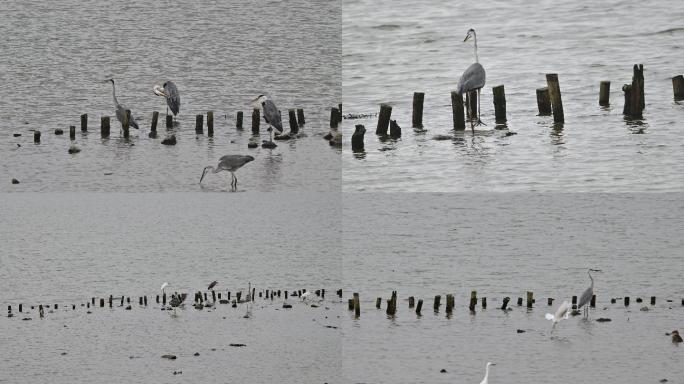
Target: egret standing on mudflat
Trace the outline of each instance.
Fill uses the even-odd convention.
[[[488,378],[490,366],[493,366],[497,364],[490,362],[489,361],[486,365],[486,370],[485,375],[483,379],[480,384],[488,384]]]
[[[225,170],[230,172],[232,176],[231,183],[231,188],[234,192],[237,187],[237,179],[234,172],[235,172],[244,165],[254,160],[254,157],[247,155],[225,155],[219,159],[219,162],[216,168],[212,166],[208,166],[203,169],[202,175],[200,179],[200,184],[206,174],[210,171],[217,173],[221,171]]]
[[[594,281],[590,273],[591,269],[589,269],[588,272],[589,277],[591,281],[591,285],[583,292],[580,298],[577,306],[578,310],[582,308],[582,306],[585,306],[585,317],[588,317],[588,305],[593,295],[593,291]]]
[[[283,132],[281,117],[279,112],[274,102],[264,95],[260,95],[252,101],[253,105],[257,108],[261,108],[262,110],[264,119],[269,125],[270,140],[272,141],[272,129],[275,128],[279,134]]]
[[[153,92],[158,96],[165,96],[167,103],[167,116],[168,114],[169,107],[174,117],[179,113],[180,109],[180,96],[177,87],[172,81],[168,81],[163,84],[163,86],[161,87],[155,84]]]
[[[478,112],[477,125],[483,124],[480,118],[480,90],[485,84],[485,71],[483,67],[479,62],[477,51],[477,40],[475,30],[471,28],[469,29],[465,38],[464,42],[468,40],[472,37],[474,41],[474,47],[475,63],[471,64],[463,73],[457,85],[457,93],[462,96],[465,93],[476,90],[477,92],[477,108]],[[470,103],[467,103],[467,108],[468,112],[471,117],[471,129],[474,133],[474,126],[472,122],[472,112],[470,109]]]
[[[111,82],[113,89],[113,99],[115,106],[116,112],[116,116],[118,121],[123,124],[126,114],[126,107],[118,102],[115,92],[115,85],[113,77],[112,79],[105,80],[105,82]],[[131,117],[128,125],[136,129],[140,129],[134,120],[131,112]]]

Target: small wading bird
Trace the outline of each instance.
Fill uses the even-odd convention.
[[[167,104],[167,116],[170,107],[172,113],[174,117],[179,113],[180,109],[180,96],[177,88],[175,84],[171,81],[167,81],[161,87],[155,84],[153,91],[157,96],[162,96],[166,98]]]
[[[568,318],[570,313],[571,305],[566,299],[559,306],[554,314],[547,313],[544,317],[548,320],[551,320],[553,323],[552,328],[552,332],[557,323],[564,319]]]
[[[593,294],[594,281],[590,273],[593,269],[588,269],[588,274],[591,281],[590,287],[585,290],[580,297],[577,308],[578,310],[585,306],[585,317],[588,317],[588,309],[589,305],[588,305],[592,298]],[[597,271],[596,269],[592,271]]]
[[[270,141],[272,142],[273,127],[280,133],[284,132],[283,131],[282,124],[280,114],[274,102],[264,95],[260,95],[252,101],[255,108],[261,108],[263,113],[264,120],[269,124]]]
[[[490,367],[496,365],[495,363],[489,362],[486,365],[486,370],[485,375],[483,379],[480,384],[487,384],[489,383],[488,378]]]
[[[474,47],[475,63],[471,64],[463,73],[457,85],[457,93],[462,96],[465,93],[476,90],[477,92],[477,123],[473,124],[472,120],[473,114],[470,108],[470,103],[467,103],[467,107],[468,113],[471,118],[471,131],[474,131],[474,125],[479,125],[483,124],[480,118],[480,90],[485,84],[485,71],[483,67],[479,62],[477,51],[477,41],[476,34],[474,29],[469,29],[465,38],[464,42],[468,40],[472,37],[474,41]]]
[[[235,191],[237,187],[237,179],[235,175],[235,172],[244,165],[254,160],[254,157],[247,155],[225,155],[219,159],[219,162],[216,168],[212,166],[208,166],[203,169],[202,175],[200,179],[200,184],[206,174],[210,171],[217,173],[224,170],[230,172],[232,177],[231,182],[231,190]]]
[[[105,80],[105,82],[111,82],[113,89],[112,93],[113,95],[113,99],[116,111],[116,116],[118,121],[123,124],[126,114],[126,107],[118,102],[115,91],[115,87],[114,78]],[[136,129],[140,129],[137,124],[133,119],[133,115],[131,112],[131,117],[128,125]]]

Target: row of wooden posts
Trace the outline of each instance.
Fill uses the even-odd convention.
[[[536,89],[536,94],[539,116],[553,115],[555,123],[564,123],[564,114],[561,93],[557,74],[546,74],[547,87]],[[644,84],[643,65],[634,65],[632,83],[623,86],[625,100],[623,111],[624,115],[634,119],[641,119],[645,105],[644,100]],[[387,104],[381,104],[376,131],[377,135],[397,138],[401,136],[401,130],[391,118],[392,107]],[[463,131],[466,127],[466,120],[463,97],[455,91],[451,93],[453,125],[454,131]],[[505,124],[507,120],[506,113],[506,100],[504,86],[499,84],[493,88],[493,99],[496,124]],[[423,107],[425,93],[415,92],[413,96],[413,103],[412,124],[413,128],[422,129]],[[366,129],[360,124],[355,126],[355,131],[352,136],[352,151],[363,150],[364,146],[363,140]],[[672,78],[674,97],[675,101],[684,100],[684,76],[680,75]],[[610,81],[600,81],[599,106],[609,106]],[[477,99],[475,91],[466,95],[465,105],[470,104],[470,108],[465,109],[473,114],[467,118],[474,119],[477,115]]]
[[[290,133],[295,134],[299,133],[299,128],[305,124],[304,109],[288,109]],[[100,122],[100,131],[102,139],[110,137],[110,116],[102,116]],[[251,130],[253,134],[259,134],[261,113],[259,109],[253,109],[251,124]],[[214,115],[213,111],[208,111],[206,115],[207,136],[213,137],[214,133]],[[130,132],[130,123],[131,119],[130,110],[126,110],[126,117],[122,123],[123,138],[129,138]],[[153,138],[157,136],[157,127],[159,119],[159,111],[154,111],[152,117],[149,136]],[[204,134],[204,115],[196,115],[195,133],[199,135]],[[80,116],[80,129],[83,133],[88,132],[88,115],[84,114]],[[238,111],[236,118],[236,129],[243,130],[243,111]],[[173,115],[166,115],[166,129],[173,129]],[[76,136],[76,126],[69,126],[69,135],[71,140],[75,140]],[[34,134],[34,143],[40,143],[41,137],[41,132],[35,129]],[[337,127],[338,120],[341,121],[341,113],[335,112],[335,127]],[[54,134],[59,135],[64,133],[62,129],[56,128]],[[337,111],[338,108],[332,108]],[[331,128],[333,123],[331,119]],[[341,103],[339,109],[341,111]]]
[[[290,297],[301,297],[307,290],[301,289],[291,291],[285,290],[266,289],[256,292],[256,288],[252,288],[251,295],[248,296],[250,301],[254,301],[258,293],[258,297],[272,300],[282,297],[286,300]],[[231,301],[231,291],[228,290],[224,292],[212,290],[210,291],[199,291],[194,294],[194,304],[200,304],[207,302],[211,299],[214,303],[229,304]],[[106,306],[113,307],[115,302],[120,302],[119,306],[124,306],[124,303],[128,305],[125,309],[130,309],[131,297],[109,295],[109,298],[100,298],[92,297],[84,303],[80,304],[81,307],[104,307]],[[156,294],[156,303],[166,307],[169,297],[166,293]],[[232,302],[234,308],[238,303],[244,303],[243,291],[236,291]],[[138,302],[140,306],[148,307],[148,295],[138,296]],[[325,299],[325,289],[318,289],[313,292],[320,300]],[[40,311],[44,309],[50,309],[51,305],[45,305],[41,304],[37,306]],[[23,313],[24,307],[23,302],[18,305],[18,312]],[[12,316],[12,305],[8,305],[8,314]],[[54,304],[52,308],[56,310],[60,308],[59,304]],[[71,305],[72,310],[78,308],[76,304]],[[35,309],[35,305],[30,307],[31,310]],[[341,289],[337,293],[341,295]]]
[[[359,318],[361,311],[359,294],[355,292],[347,302],[349,311],[353,311],[356,318]],[[397,292],[393,290],[390,298],[386,300],[386,305],[385,310],[386,314],[392,316],[396,314],[397,308],[396,304],[397,298]],[[416,302],[414,295],[408,298],[408,309],[415,309],[416,315],[421,315],[424,300],[421,298]],[[445,312],[450,315],[455,307],[455,298],[453,294],[446,294],[446,305]],[[478,304],[477,291],[472,291],[469,301],[468,307],[471,312],[475,312]],[[526,308],[532,309],[536,301],[533,292],[527,290],[525,301]],[[433,309],[435,313],[438,313],[441,306],[441,295],[436,295],[433,300]],[[508,305],[510,301],[510,297],[504,297],[500,310],[508,310]],[[374,303],[377,310],[381,309],[383,299],[379,296]],[[482,309],[487,309],[487,298],[483,297],[479,299]],[[572,309],[577,310],[577,296],[572,296]],[[596,307],[596,295],[593,295],[588,306],[592,307]],[[626,296],[622,299],[625,307],[630,306],[630,297]],[[517,297],[517,306],[522,307],[524,301],[523,297]],[[555,298],[546,298],[547,306],[552,306]],[[650,296],[650,305],[656,305],[656,296]],[[611,298],[611,304],[616,304],[618,299]],[[640,298],[636,298],[637,304],[644,301]],[[684,306],[684,298],[682,298],[681,305]]]

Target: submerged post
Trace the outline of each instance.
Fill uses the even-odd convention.
[[[438,312],[439,310],[440,305],[441,297],[440,295],[436,295],[434,299],[433,308],[435,312]]]
[[[412,296],[410,296],[408,300],[409,309],[410,308],[414,308],[415,304],[415,298]]]
[[[376,135],[381,135],[386,136],[388,133],[389,121],[391,116],[392,108],[389,104],[381,104],[380,109],[378,120],[378,124],[376,130]]]
[[[469,308],[472,313],[473,311],[474,313],[477,302],[477,292],[475,291],[471,291],[470,301],[469,304]]]
[[[545,87],[536,89],[537,102],[538,106],[539,116],[547,116],[552,114],[551,103],[549,96],[549,92],[547,87]]]
[[[110,120],[109,116],[102,116],[101,119],[101,137],[104,138],[108,138],[110,134]]]
[[[526,294],[526,304],[527,308],[532,308],[533,304],[533,292],[531,291],[527,291]]]
[[[197,115],[196,116],[196,124],[195,131],[197,135],[199,135],[203,134],[203,115],[199,114]]]
[[[87,132],[87,126],[88,116],[87,114],[83,114],[80,116],[81,132]]]
[[[298,110],[297,108],[297,120],[299,127],[300,127],[304,126],[305,122],[304,112],[303,109],[299,108]]]
[[[558,74],[546,74],[547,84],[554,118],[554,122],[559,123],[564,122],[564,115],[561,96],[561,93],[558,80]]]
[[[354,306],[355,318],[359,318],[360,316],[360,304],[359,295],[358,293],[354,293],[353,296],[353,304]]]
[[[208,111],[207,114],[207,125],[208,135],[209,137],[213,137],[214,133],[214,124],[213,126],[214,121],[213,116],[213,111]]]
[[[507,306],[510,300],[510,297],[505,297],[503,300],[502,306],[501,308],[502,310],[506,310],[507,308]]]
[[[33,135],[34,143],[40,143],[41,133],[40,131],[36,130],[35,130]]]
[[[455,91],[452,91],[451,94],[452,109],[453,123],[453,129],[456,131],[465,131],[465,120],[463,104],[463,97]]]
[[[173,116],[167,114],[166,117],[166,127],[167,129],[171,129],[173,126]]]
[[[243,111],[239,111],[237,112],[236,121],[236,129],[238,130],[242,130],[243,128]]]
[[[76,127],[72,125],[73,126],[69,126],[69,132],[70,140],[75,140],[75,137]]]
[[[124,118],[122,122],[122,126],[124,138],[129,138],[129,128],[130,124],[131,114],[130,110],[126,109],[125,112]]]
[[[644,101],[644,88],[643,65],[637,65],[635,64],[633,68],[633,74],[631,87],[630,104],[630,116],[634,118],[642,118],[642,112],[645,106]]]
[[[352,151],[356,152],[364,150],[364,138],[366,130],[364,125],[358,124],[355,127],[355,131],[352,135],[351,139]]]
[[[683,75],[679,75],[672,78],[673,89],[674,99],[676,101],[684,100],[684,77]]]
[[[600,84],[599,101],[599,105],[602,106],[608,106],[609,104],[610,88],[610,81],[601,81]]]
[[[632,115],[631,106],[632,90],[632,86],[629,84],[624,84],[622,88],[622,89],[624,93],[624,98],[623,115],[627,116],[631,116]]]
[[[260,114],[260,109],[255,108],[253,109],[252,118],[252,125],[251,130],[252,128],[252,134],[257,135],[259,134]]]
[[[288,112],[288,116],[290,129],[290,133],[293,134],[297,134],[298,132],[298,125],[296,117],[296,110],[294,109],[289,109]]]
[[[154,110],[151,125],[151,132],[156,132],[158,122],[159,112]]]
[[[338,117],[338,109],[334,107],[331,108],[330,121],[330,128],[335,129],[338,127],[339,120]]]
[[[423,126],[422,120],[423,116],[424,93],[420,92],[414,92],[413,97],[412,120],[412,128],[422,128]]]
[[[504,85],[500,85],[493,87],[493,99],[495,110],[495,122],[498,124],[503,124],[507,122],[506,113],[506,101],[505,94]]]

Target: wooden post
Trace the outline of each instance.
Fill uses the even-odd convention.
[[[108,138],[110,134],[110,120],[109,116],[102,116],[101,119],[101,137],[104,138]]]
[[[167,130],[173,128],[173,116],[167,114],[165,123]]]
[[[452,107],[453,127],[454,131],[465,131],[465,121],[464,110],[463,97],[455,91],[451,91],[451,96]]]
[[[351,139],[352,149],[355,152],[364,150],[364,137],[366,130],[364,125],[358,124],[355,127],[355,131],[352,135]]]
[[[477,292],[475,291],[471,291],[470,301],[469,304],[469,308],[472,313],[473,311],[474,313],[477,302]]]
[[[87,132],[87,126],[88,116],[87,114],[83,114],[80,116],[81,132]]]
[[[424,93],[420,92],[414,92],[413,97],[412,121],[412,128],[422,128],[423,126],[422,120],[423,116]]]
[[[159,112],[154,110],[151,125],[151,132],[156,132],[158,122]]]
[[[510,300],[510,297],[506,297],[503,299],[503,303],[501,308],[502,310],[506,310],[507,308],[507,306]]]
[[[163,293],[162,298],[162,305],[166,305],[167,298],[166,293]]]
[[[466,93],[466,106],[470,105],[470,112],[467,107],[466,110],[468,113],[468,118],[471,119],[476,119],[478,115],[477,104],[477,91],[471,91]]]
[[[122,126],[124,138],[129,138],[129,130],[131,115],[130,109],[126,109],[125,114],[125,116],[122,122]]]
[[[673,89],[674,99],[676,101],[684,100],[684,77],[683,75],[679,75],[672,78]]]
[[[650,300],[650,304],[653,305],[657,304],[656,303],[656,296],[651,296]]]
[[[419,315],[421,314],[422,304],[423,306],[423,300],[421,299],[419,299],[416,308],[416,314]],[[683,306],[684,304],[684,298],[683,300]]]
[[[547,298],[547,304],[548,306],[552,306],[554,299],[552,298]]]
[[[440,295],[436,295],[434,299],[434,301],[433,308],[436,313],[437,311],[438,313],[440,304],[441,298],[441,296]]]
[[[356,318],[358,319],[360,316],[360,304],[359,295],[358,293],[354,293],[353,296],[354,307],[355,317]]]
[[[624,98],[623,115],[627,116],[631,116],[631,102],[632,86],[628,84],[624,84],[622,88],[622,89],[624,93]]]
[[[104,307],[105,303],[104,298],[100,298],[100,307]]]
[[[546,74],[547,85],[548,87],[554,119],[554,122],[559,123],[564,122],[564,115],[561,96],[561,93],[558,80],[558,74]]]
[[[376,135],[381,135],[385,136],[388,134],[387,129],[388,131],[389,121],[391,116],[392,108],[390,105],[385,104],[381,104],[380,109],[376,131]]]
[[[536,89],[537,102],[538,106],[539,116],[547,116],[552,114],[551,103],[549,95],[548,87],[546,87]]]
[[[448,314],[452,313],[453,308],[455,300],[453,294],[447,294],[446,299],[446,313]]]
[[[113,302],[113,295],[110,295],[108,301],[109,306],[111,309]]]
[[[342,122],[343,118],[342,115],[342,103],[339,103],[338,106],[338,122]]]
[[[410,296],[408,300],[409,308],[414,308],[415,304],[415,300],[413,296]]]
[[[122,294],[120,301],[120,306],[123,306],[124,304],[125,297]],[[157,296],[157,300],[159,298],[158,294]],[[157,302],[159,302],[158,300]]]
[[[211,291],[212,295],[212,301],[215,302],[216,302],[216,292],[213,290]]]
[[[208,135],[209,137],[213,137],[214,135],[214,126],[213,111],[208,111],[207,114],[207,125]]]
[[[37,130],[35,130],[33,135],[34,143],[40,143],[41,132]]]
[[[338,114],[338,109],[334,107],[331,108],[330,121],[330,128],[335,129],[337,128],[339,123]]]
[[[592,297],[590,301],[590,305],[593,309],[596,305],[596,295],[592,295]]]
[[[342,289],[338,289],[336,293],[339,298],[342,298],[343,294],[343,293]]]
[[[349,298],[348,301],[348,310],[350,311],[354,310],[354,302],[353,298]]]
[[[504,85],[501,85],[493,87],[493,99],[495,110],[495,119],[496,123],[502,124],[507,121],[506,114],[506,103]]]
[[[196,124],[195,131],[197,135],[202,135],[203,133],[203,115],[196,115]]]
[[[259,134],[260,114],[260,109],[255,108],[253,109],[252,118],[252,134],[257,135]]]
[[[608,106],[609,104],[610,90],[610,81],[601,81],[600,84],[599,101],[599,105],[602,106]]]
[[[642,112],[644,108],[644,88],[643,65],[637,65],[635,64],[633,68],[633,75],[631,87],[630,104],[630,116],[634,118],[642,118]]]
[[[396,120],[390,120],[390,132],[389,136],[392,138],[397,138],[401,137],[401,130],[400,126],[396,123]]]
[[[376,309],[380,309],[381,307],[382,298],[380,297],[379,296],[376,300]]]
[[[299,127],[300,127],[304,126],[305,122],[304,112],[303,109],[299,108],[301,109],[297,109],[297,119]]]
[[[243,111],[239,111],[237,112],[236,123],[236,129],[238,130],[242,130],[243,128]]]
[[[627,296],[625,296],[624,299],[624,305],[625,307],[629,306],[630,300],[631,299]]]
[[[577,296],[575,295],[573,295],[571,299],[571,304],[573,305],[577,304]]]
[[[73,126],[69,126],[69,132],[70,140],[75,140],[75,131],[76,127],[72,125]]]
[[[517,306],[522,306],[523,302],[523,298],[522,297],[518,297],[517,302]]]
[[[484,296],[481,300],[483,310],[484,309],[488,308],[487,307],[487,298],[485,297]]]
[[[325,296],[325,289],[321,289],[321,298],[323,298],[324,300]]]
[[[526,296],[526,304],[527,308],[532,308],[533,304],[533,292],[531,291],[527,291]]]
[[[288,111],[290,131],[291,134],[297,134],[298,132],[298,124],[296,118],[296,110],[294,109],[289,109]]]

